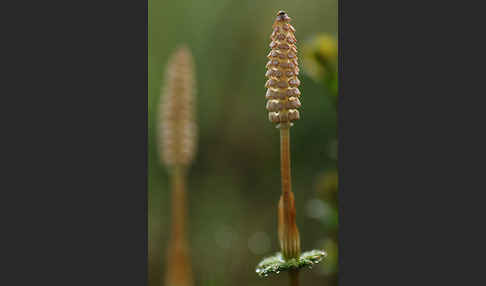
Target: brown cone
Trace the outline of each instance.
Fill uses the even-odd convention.
[[[300,116],[298,109],[301,105],[299,98],[301,94],[298,88],[300,81],[297,76],[299,72],[296,43],[296,39],[294,35],[295,31],[294,27],[290,24],[291,18],[283,11],[280,10],[273,25],[273,31],[271,35],[270,52],[268,55],[269,60],[266,66],[267,68],[266,76],[268,79],[265,85],[267,89],[266,99],[268,100],[266,107],[269,112],[269,121],[276,123],[289,123],[298,120]]]

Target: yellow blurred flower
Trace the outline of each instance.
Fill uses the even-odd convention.
[[[316,80],[322,80],[324,76],[328,75],[328,74],[337,72],[338,46],[337,39],[329,34],[318,34],[305,43],[302,48],[303,60],[303,71]]]
[[[321,34],[323,35],[318,35],[315,40],[317,43],[318,49],[320,54],[325,58],[332,60],[336,60],[338,56],[338,49],[337,40],[333,37],[329,35],[325,34]]]

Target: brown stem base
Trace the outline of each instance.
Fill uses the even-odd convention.
[[[299,286],[299,270],[297,270],[293,269],[295,270],[290,270],[289,274],[290,282],[290,286]]]

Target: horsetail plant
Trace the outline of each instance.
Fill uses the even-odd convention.
[[[179,48],[172,56],[169,61],[166,72],[165,88],[163,90],[159,108],[159,151],[161,162],[168,168],[172,194],[171,209],[171,230],[168,247],[166,286],[193,286],[193,281],[188,242],[186,235],[186,183],[188,169],[194,157],[196,146],[197,129],[194,116],[194,106],[195,100],[194,95],[195,85],[193,61],[192,56],[188,48],[184,46]]]
[[[256,270],[258,274],[265,277],[272,273],[278,273],[289,269],[290,281],[291,286],[299,285],[298,274],[301,267],[312,267],[313,264],[318,263],[326,256],[326,252],[319,250],[313,250],[301,254],[300,236],[296,223],[296,212],[293,193],[291,189],[290,138],[290,129],[295,121],[299,119],[300,115],[298,110],[301,106],[300,99],[301,93],[298,88],[300,84],[298,77],[299,72],[295,34],[295,28],[290,24],[291,18],[283,11],[279,11],[273,25],[273,31],[271,35],[270,51],[268,58],[266,77],[269,78],[265,85],[267,89],[266,97],[267,101],[266,108],[269,112],[268,118],[270,122],[275,123],[280,132],[281,187],[282,191],[278,206],[278,235],[281,251],[274,256],[266,258],[259,263]]]

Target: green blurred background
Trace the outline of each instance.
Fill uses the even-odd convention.
[[[255,272],[255,267],[261,259],[279,250],[277,235],[277,205],[280,193],[279,132],[268,120],[265,105],[265,68],[273,22],[278,10],[285,10],[293,20],[298,42],[302,98],[301,118],[291,130],[292,173],[297,212],[297,221],[304,251],[316,248],[327,250],[329,257],[311,270],[302,270],[301,285],[337,285],[337,211],[336,136],[337,58],[337,0],[265,1],[218,0],[208,1],[183,0],[173,1],[149,0],[149,84],[148,112],[149,144],[148,210],[149,246],[149,286],[163,285],[166,251],[170,218],[170,191],[166,169],[159,163],[156,139],[157,109],[163,77],[168,57],[181,44],[187,44],[193,53],[196,66],[197,92],[197,115],[199,130],[198,153],[190,171],[188,187],[189,235],[194,276],[197,285],[287,285],[287,274],[261,279]]]

